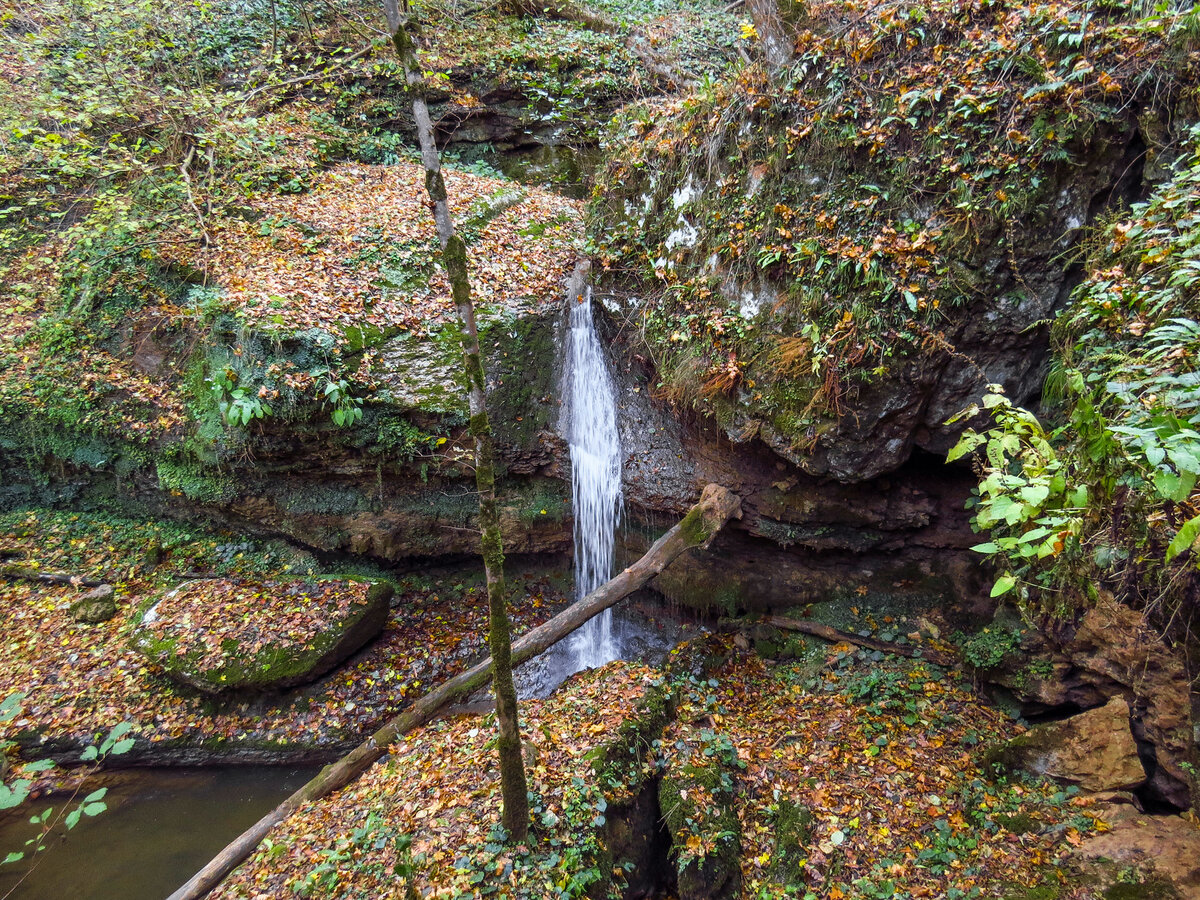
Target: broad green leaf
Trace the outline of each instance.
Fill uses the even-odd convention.
[[[1180,529],[1168,546],[1165,555],[1165,560],[1168,564],[1179,554],[1192,547],[1200,533],[1200,514],[1188,520]]]
[[[110,752],[111,755],[122,755],[132,749],[135,743],[135,739],[131,738],[125,738],[114,745]]]
[[[1010,574],[1006,574],[999,577],[994,585],[990,595],[992,597],[1000,596],[1012,590],[1016,583],[1015,577]]]
[[[1031,484],[1019,490],[1021,497],[1028,503],[1035,506],[1039,506],[1049,497],[1049,486],[1044,484]]]

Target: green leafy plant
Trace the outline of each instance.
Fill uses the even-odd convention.
[[[1030,599],[1029,582],[1037,575],[1036,561],[1059,555],[1069,541],[1077,537],[1089,495],[1087,485],[1068,483],[1069,470],[1054,448],[1049,435],[1034,415],[1010,402],[999,385],[990,385],[981,405],[973,405],[949,421],[972,419],[985,410],[995,423],[983,432],[968,428],[946,457],[951,462],[977,449],[984,450],[973,527],[991,532],[991,540],[971,548],[991,558],[1000,571],[990,594],[994,597],[1016,590],[1022,604]]]
[[[268,403],[251,389],[238,385],[238,375],[231,369],[225,369],[206,379],[223,421],[228,425],[245,427],[255,420],[272,415],[272,409]]]
[[[108,788],[98,788],[77,800],[82,787],[77,787],[66,803],[56,809],[52,805],[29,817],[29,823],[39,827],[39,833],[25,841],[24,849],[7,852],[0,865],[12,864],[47,850],[49,836],[60,825],[66,830],[71,830],[85,817],[95,817],[108,808],[104,801]],[[124,722],[113,727],[98,745],[89,743],[84,749],[79,759],[93,765],[90,774],[98,770],[107,758],[127,753],[134,746],[134,738],[126,736],[132,729],[132,723]],[[13,780],[10,784],[0,784],[0,810],[13,809],[28,801],[34,782],[25,776]],[[19,713],[24,695],[16,694],[7,697],[0,704],[0,723],[11,721]],[[55,767],[51,760],[39,760],[24,767],[25,775],[45,772]]]
[[[363,414],[363,403],[362,399],[353,395],[351,386],[348,380],[336,378],[332,373],[327,373],[323,394],[326,405],[331,408],[330,416],[334,424],[340,427],[350,427],[361,421]]]

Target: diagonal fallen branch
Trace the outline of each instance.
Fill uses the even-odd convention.
[[[0,577],[12,580],[17,580],[56,585],[66,585],[80,587],[99,587],[107,582],[68,573],[46,572],[18,564],[7,564],[0,567]]]
[[[765,618],[767,623],[781,629],[800,632],[821,638],[831,643],[847,643],[868,649],[910,657],[924,659],[947,668],[954,665],[958,662],[950,655],[930,647],[903,645],[866,636],[857,635],[809,620],[795,619],[777,616]]]
[[[490,681],[492,668],[490,657],[419,698],[409,708],[392,719],[349,754],[330,765],[228,845],[196,875],[172,894],[167,900],[200,900],[217,887],[232,870],[250,855],[271,830],[307,802],[317,800],[351,783],[385,753],[388,746],[403,734],[431,720],[445,704],[480,687]],[[658,539],[643,557],[609,581],[512,644],[513,666],[538,654],[648,582],[682,553],[693,548],[706,548],[731,517],[741,517],[740,498],[716,484],[707,485],[699,501],[680,522]]]

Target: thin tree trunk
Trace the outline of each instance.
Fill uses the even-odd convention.
[[[751,14],[767,64],[772,73],[777,73],[791,63],[795,52],[795,39],[785,25],[780,9],[780,0],[748,0]]]
[[[465,243],[455,231],[425,95],[425,84],[409,29],[410,20],[401,14],[396,0],[384,0],[393,45],[402,65],[411,97],[426,178],[426,187],[434,209],[444,265],[462,329],[463,368],[467,383],[470,416],[469,429],[475,441],[475,463],[482,550],[489,602],[489,643],[495,666],[494,686],[499,730],[498,747],[502,792],[502,821],[511,838],[518,841],[527,839],[529,824],[529,807],[519,725],[519,714],[511,667],[510,626],[507,614],[500,519],[495,494],[494,448],[486,404],[486,384],[480,351],[469,278]]]
[[[315,801],[351,783],[385,753],[389,745],[399,737],[431,720],[444,705],[485,685],[493,673],[490,657],[419,698],[406,710],[393,718],[353,751],[329,766],[223,849],[220,853],[167,900],[202,900],[256,849],[273,827],[285,820],[306,802]],[[660,574],[672,561],[687,550],[707,547],[731,517],[741,517],[740,498],[723,488],[712,483],[705,488],[699,502],[638,561],[542,625],[530,631],[512,646],[513,665],[534,657]]]

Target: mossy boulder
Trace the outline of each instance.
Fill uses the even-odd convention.
[[[350,581],[269,581],[258,583],[206,578],[168,592],[144,613],[131,638],[132,646],[175,681],[207,694],[274,691],[307,683],[328,672],[379,634],[386,623],[393,588],[385,583],[370,584]]]
[[[1145,782],[1146,776],[1130,726],[1130,707],[1123,697],[1114,697],[1105,706],[1083,712],[1062,721],[1036,725],[1029,733],[1011,741],[990,755],[990,760],[1011,769],[1021,768],[1093,791],[1126,790],[1138,787]]]
[[[721,900],[739,896],[741,888],[741,833],[739,821],[730,795],[722,789],[719,766],[687,763],[680,766],[670,765],[658,787],[660,809],[670,834],[678,897],[682,900]]]
[[[70,611],[72,617],[75,621],[85,624],[98,624],[113,618],[116,613],[116,605],[114,599],[115,591],[111,585],[101,585],[84,594],[71,604]]]
[[[807,854],[807,849],[813,837],[814,815],[808,807],[785,798],[780,800],[770,811],[770,817],[774,827],[775,849],[771,863],[771,878],[778,884],[791,884],[800,883],[803,867],[802,863]]]

